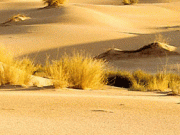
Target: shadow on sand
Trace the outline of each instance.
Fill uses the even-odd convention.
[[[76,44],[69,46],[62,47],[50,49],[23,55],[18,57],[19,58],[25,57],[27,56],[32,59],[35,59],[35,62],[39,63],[44,64],[48,56],[50,60],[56,60],[62,57],[65,53],[69,55],[70,55],[75,51],[79,52],[80,51],[84,51],[82,52],[87,53],[93,57],[94,57],[106,51],[111,48],[117,48],[123,50],[135,50],[142,47],[143,46],[148,44],[154,42],[155,38],[157,34],[163,34],[161,35],[165,38],[169,38],[172,40],[168,43],[176,47],[180,47],[179,41],[180,37],[180,35],[178,31],[169,31],[171,32],[166,32],[151,34],[140,35],[133,37],[121,39],[118,39],[103,41],[94,42],[81,44]]]
[[[36,87],[35,86],[25,87],[24,87],[20,85],[3,85],[1,86],[0,87],[0,91],[34,91],[47,90],[51,89],[52,90],[55,88],[52,86]]]

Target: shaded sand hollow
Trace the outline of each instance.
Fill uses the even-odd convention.
[[[14,53],[15,57],[19,58],[27,56],[33,59],[38,63],[44,63],[48,55],[52,59],[59,59],[65,52],[70,54],[74,51],[84,51],[94,57],[105,52],[111,48],[118,48],[122,50],[136,50],[152,43],[156,40],[165,41],[179,50],[180,44],[179,40],[180,38],[180,0],[174,0],[171,2],[155,0],[143,0],[138,4],[125,6],[118,0],[69,0],[69,3],[59,8],[43,9],[44,5],[41,0],[0,0],[0,45],[5,46]],[[119,88],[109,87],[104,90],[81,91],[68,89],[64,90],[55,90],[47,87],[43,88],[29,88],[29,89],[14,87],[3,88],[0,89],[0,134],[4,135],[11,134],[59,134],[63,135],[67,134],[108,135],[112,134],[117,135],[121,134],[126,135],[180,135],[179,97],[169,97],[164,94],[134,92]],[[110,63],[114,68],[130,70],[142,69],[149,72],[155,72],[161,67],[168,64],[170,69],[178,72],[179,58],[176,54],[171,56],[142,58],[138,57],[130,59],[116,60]],[[15,15],[21,14],[29,18],[27,19],[17,19],[18,21],[8,21]]]

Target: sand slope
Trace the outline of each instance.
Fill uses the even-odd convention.
[[[53,60],[59,57],[65,52],[70,53],[74,50],[84,50],[94,56],[99,54],[112,47],[120,48],[124,50],[136,49],[141,47],[154,41],[155,34],[160,33],[166,38],[171,38],[170,44],[179,47],[179,10],[172,7],[178,7],[179,2],[173,3],[169,3],[170,7],[167,6],[168,3],[162,4],[144,4],[128,6],[101,5],[93,3],[90,4],[72,1],[64,7],[56,9],[38,9],[43,7],[43,3],[40,1],[28,2],[23,1],[19,2],[1,2],[0,5],[1,12],[0,13],[0,22],[5,22],[12,16],[19,13],[30,17],[32,19],[21,22],[11,24],[7,27],[0,27],[0,42],[4,44],[14,52],[17,57],[25,55],[28,55],[33,58],[36,57],[38,62],[44,62],[46,55],[50,55]],[[8,8],[4,7],[8,6]]]
[[[0,26],[0,45],[5,46],[14,53],[17,58],[28,56],[39,63],[44,63],[48,55],[52,59],[59,59],[65,52],[71,54],[74,50],[78,51],[83,50],[87,53],[89,53],[94,57],[106,51],[110,48],[119,48],[123,50],[136,50],[155,41],[156,35],[161,34],[164,40],[168,41],[169,45],[180,47],[180,8],[180,0],[174,0],[170,3],[156,3],[161,0],[142,0],[141,4],[125,6],[121,5],[121,1],[117,0],[69,0],[69,4],[59,8],[43,9],[44,6],[41,0],[0,0],[0,23],[7,22],[13,15],[21,14],[31,18],[31,19],[15,22],[9,22],[7,26],[3,25]],[[73,90],[69,89],[61,90],[57,90],[46,87],[40,88],[33,87],[28,89],[20,87],[14,87],[1,87],[0,92],[0,134],[4,135],[11,134],[24,134],[28,135],[33,134],[59,134],[63,135],[68,134],[80,135],[78,134],[95,135],[117,135],[121,134],[126,135],[180,135],[179,97],[169,97],[164,93],[145,93],[128,91],[123,89],[112,87],[97,91],[96,90],[86,91]],[[110,63],[114,68],[130,70],[142,69],[151,72],[155,72],[161,67],[168,64],[173,65],[176,69],[179,62],[179,57],[175,56],[170,56],[166,57],[143,58],[137,57],[134,59],[125,59],[117,61],[113,61]]]
[[[78,134],[97,135],[101,134],[106,135],[112,134],[116,135],[120,134],[127,135],[167,135],[171,134],[176,135],[180,134],[179,125],[179,119],[180,121],[179,113],[180,109],[179,104],[179,97],[168,97],[163,94],[159,94],[139,92],[131,92],[121,89],[112,90],[110,89],[95,91],[85,91],[63,90],[54,91],[50,90],[38,91],[25,91],[16,89],[16,91],[10,90],[0,91],[0,117],[1,121],[0,126],[0,130],[1,134],[12,134],[16,135],[20,134],[24,135],[39,134],[59,134],[63,135],[67,134],[80,135]]]

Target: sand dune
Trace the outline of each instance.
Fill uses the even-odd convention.
[[[160,94],[140,92],[132,92],[122,89],[111,89],[95,91],[97,90],[88,91],[68,90],[53,90],[49,89],[39,90],[26,90],[15,88],[17,89],[12,89],[0,90],[0,117],[1,121],[0,126],[0,130],[1,134],[12,134],[16,135],[20,134],[24,135],[39,134],[59,134],[63,135],[67,134],[80,135],[78,134],[97,135],[101,134],[106,135],[112,134],[119,135],[117,134],[130,135],[150,135],[154,134],[159,135],[164,135],[173,134],[177,135],[180,133],[179,126],[179,110],[180,112],[179,103],[179,97],[175,97],[165,96],[165,94]]]
[[[132,58],[135,59],[147,57],[158,57],[176,55],[180,55],[180,53],[176,52],[177,48],[176,47],[165,44],[165,43],[156,42],[145,46],[137,50],[129,50],[123,51],[117,48],[111,49],[95,57],[95,58],[99,59],[112,60],[119,60]]]
[[[107,6],[83,3],[76,3],[72,1],[64,7],[56,9],[38,9],[44,7],[43,3],[40,1],[30,3],[28,2],[17,2],[13,3],[7,2],[1,2],[0,22],[4,22],[14,15],[21,13],[32,18],[31,19],[16,23],[11,24],[7,27],[0,27],[1,31],[0,42],[4,44],[14,52],[15,52],[15,56],[20,57],[28,54],[31,57],[36,57],[39,62],[44,62],[46,55],[50,55],[52,59],[54,59],[61,56],[65,51],[69,53],[74,49],[86,51],[94,56],[99,54],[112,47],[120,48],[124,50],[137,49],[144,45],[154,41],[155,35],[161,32],[165,39],[167,38],[171,38],[170,44],[179,47],[178,38],[179,40],[179,11],[172,8],[180,4],[179,2],[175,3],[169,3],[171,8],[162,4],[152,4],[125,6],[119,6],[109,5]],[[4,8],[9,5],[8,9]]]
[[[45,6],[41,0],[0,0],[0,22],[1,24],[7,21],[15,15],[21,14],[31,18],[30,19],[18,21],[10,21],[7,25],[0,25],[0,45],[5,46],[14,53],[15,57],[19,58],[27,56],[33,59],[38,63],[44,63],[48,55],[52,59],[59,59],[64,53],[71,54],[74,50],[79,51],[83,50],[87,53],[91,54],[93,57],[105,52],[111,48],[119,48],[123,50],[136,50],[155,41],[158,34],[162,35],[163,39],[159,39],[167,42],[179,51],[180,45],[179,38],[180,40],[180,0],[172,0],[172,2],[164,0],[141,0],[139,4],[124,6],[120,0],[69,0],[69,3],[61,7],[45,9]],[[84,134],[93,135],[100,134],[107,135],[111,134],[136,135],[153,135],[151,134],[163,135],[170,134],[179,135],[179,97],[167,97],[165,93],[149,93],[135,92],[113,87],[109,87],[104,90],[79,91],[70,89],[62,90],[56,90],[49,88],[21,88],[12,86],[0,88],[0,134],[7,134]],[[108,63],[116,69],[131,70],[141,69],[149,72],[154,73],[165,65],[173,69],[178,68],[179,56],[175,55],[171,55],[163,57],[137,57],[133,59],[126,59],[115,61]],[[161,45],[160,49],[162,52],[171,53],[166,46],[165,51]],[[147,51],[150,53],[156,50],[152,49]],[[34,78],[34,84],[38,78]]]

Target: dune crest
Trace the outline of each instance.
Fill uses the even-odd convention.
[[[155,56],[153,57],[159,56],[176,55],[180,55],[180,53],[176,52],[176,50],[177,48],[173,46],[163,43],[157,42],[153,42],[155,43],[152,43],[148,45],[146,45],[139,49],[135,50],[127,50],[123,51],[119,49],[115,48],[109,50],[95,57],[95,58],[100,59],[113,60],[117,60],[131,58],[137,58],[148,57]]]

